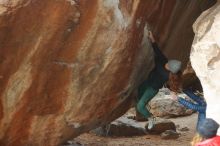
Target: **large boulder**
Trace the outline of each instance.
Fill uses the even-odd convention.
[[[170,90],[166,88],[162,88],[155,97],[150,101],[148,105],[146,105],[146,108],[149,108],[151,113],[155,116],[159,117],[163,117],[167,118],[174,117],[190,115],[194,112],[193,111],[187,108],[182,105],[177,101],[173,100],[170,94]],[[189,98],[184,94],[179,94],[178,96],[186,98]]]
[[[220,81],[220,38],[220,1],[218,1],[218,3],[213,7],[206,11],[198,18],[193,27],[194,28],[195,36],[192,47],[191,56],[190,55],[192,66],[194,69],[201,82],[203,88],[204,94],[204,96],[207,102],[207,117],[212,118],[218,122],[219,124],[220,122],[220,105],[219,107],[220,99]],[[220,128],[218,133],[220,134]]]
[[[0,145],[5,146],[22,146],[27,145],[40,146],[44,145],[49,146],[53,146],[58,145],[84,132],[107,123],[111,121],[125,113],[129,107],[132,99],[130,96],[133,91],[153,67],[153,59],[152,50],[146,36],[147,32],[144,28],[145,24],[144,8],[140,6],[144,3],[143,2],[130,0],[125,3],[118,0],[18,0],[5,0],[0,2],[0,94]]]

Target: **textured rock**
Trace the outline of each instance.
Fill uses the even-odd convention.
[[[206,97],[207,105],[207,117],[212,118],[218,122],[219,124],[220,122],[220,105],[219,107],[220,99],[220,81],[220,38],[220,1],[218,1],[218,3],[213,7],[206,11],[198,18],[193,27],[195,34],[195,36],[192,47],[191,56],[190,55],[192,65],[201,82],[203,88],[204,94],[205,99]],[[220,128],[219,130],[219,135],[220,133]]]
[[[124,116],[105,126],[97,128],[98,129],[96,129],[92,131],[98,135],[103,136],[137,136],[146,135],[146,133],[145,128],[143,124],[139,123],[138,122],[131,119],[129,119],[125,116]]]
[[[143,35],[145,23],[143,20],[135,21],[141,17],[144,19],[144,10],[141,6],[144,2],[128,0],[127,3],[122,3],[117,0],[82,0],[78,1],[68,0],[39,0],[19,1],[3,0],[0,5],[7,10],[1,10],[0,19],[0,88],[0,145],[21,146],[26,145],[43,146],[55,146],[71,138],[100,125],[103,125],[121,115],[128,109],[132,98],[128,98],[139,83],[146,76],[153,66],[152,57],[152,50],[147,41],[146,35]]]
[[[81,144],[81,143],[73,141],[68,141],[67,144],[61,145],[64,146],[85,146]]]
[[[175,101],[171,98],[170,91],[170,90],[166,88],[162,88],[157,95],[150,101],[148,106],[149,106],[150,111],[154,116],[161,117],[166,117],[166,118],[182,116],[189,115],[190,115],[194,112],[192,110],[188,109],[180,104],[179,102]],[[179,94],[180,97],[184,97],[186,98],[188,97],[184,94]]]
[[[129,107],[132,98],[129,98],[131,93],[146,76],[153,66],[152,59],[152,50],[146,40],[146,35],[143,35],[145,22],[147,20],[156,34],[160,36],[159,41],[162,48],[164,48],[168,55],[174,52],[175,57],[185,60],[187,55],[193,34],[190,27],[195,18],[206,8],[212,5],[215,0],[206,0],[200,3],[199,1],[173,0],[168,1],[164,0],[145,0],[125,0],[127,1],[112,0],[0,0],[0,7],[0,125],[0,144],[5,146],[10,145],[17,146],[30,145],[39,146],[44,145],[51,146],[58,145],[66,140],[98,126],[103,125],[115,119],[124,113]]]
[[[168,58],[172,58],[179,59],[183,61],[184,67],[188,61],[194,34],[192,28],[193,23],[194,23],[196,18],[205,10],[213,5],[217,0],[205,0],[201,1],[197,0],[145,0],[146,6],[147,7],[145,12],[147,16],[147,19],[155,35],[157,35],[160,46],[165,52],[165,53]]]
[[[179,138],[180,134],[173,130],[167,130],[161,134],[161,138],[164,139],[168,140],[169,139],[175,139]]]
[[[172,121],[165,119],[160,118],[156,118],[156,121],[153,128],[149,130],[148,127],[148,121],[147,123],[145,127],[146,127],[146,131],[151,134],[160,134],[166,131],[167,130],[172,130],[176,131],[176,127],[174,123]]]
[[[178,131],[184,132],[189,131],[189,128],[187,127],[183,127],[177,130],[180,130]]]

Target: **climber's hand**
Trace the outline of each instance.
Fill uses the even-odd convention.
[[[148,31],[148,36],[151,42],[154,43],[155,41],[155,39],[151,31]]]

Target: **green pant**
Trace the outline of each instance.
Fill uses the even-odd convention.
[[[151,117],[150,116],[151,114],[146,107],[146,103],[147,105],[149,101],[157,94],[159,90],[153,89],[152,87],[148,86],[147,87],[145,83],[145,87],[141,86],[143,87],[140,87],[139,91],[139,95],[140,99],[138,102],[137,107],[138,112],[140,112],[144,117],[145,118]]]

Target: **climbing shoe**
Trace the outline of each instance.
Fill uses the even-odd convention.
[[[148,118],[148,130],[150,130],[154,127],[156,120],[156,118],[155,117],[152,117]]]

